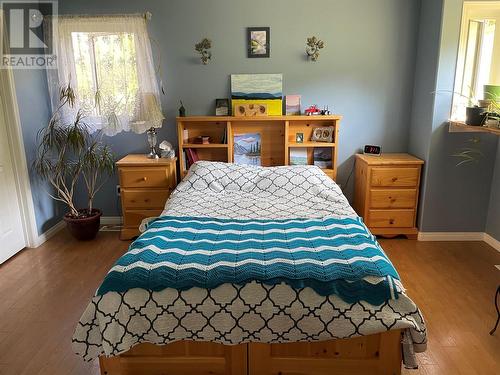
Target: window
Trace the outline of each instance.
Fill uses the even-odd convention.
[[[466,2],[464,6],[459,52],[457,63],[452,114],[452,120],[465,120],[465,107],[477,104],[479,100],[484,99],[485,85],[500,85],[500,1],[495,1],[488,4],[470,2]]]
[[[63,17],[58,18],[57,54],[58,58],[58,68],[56,72],[49,72],[49,88],[52,94],[53,106],[57,106],[59,89],[70,83],[74,90],[77,98],[75,108],[67,108],[66,112],[69,121],[78,109],[83,110],[88,124],[96,129],[103,129],[105,134],[113,135],[123,130],[132,130],[136,132],[143,132],[151,127],[160,127],[163,120],[160,106],[158,84],[156,80],[149,38],[147,32],[145,19],[141,16],[119,17]]]

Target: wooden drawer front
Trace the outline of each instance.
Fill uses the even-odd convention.
[[[391,227],[398,228],[414,227],[414,210],[370,210],[369,212],[367,226],[375,228],[382,228],[380,227],[389,228]]]
[[[419,177],[419,168],[412,167],[404,168],[392,168],[374,167],[371,171],[371,186],[378,187],[376,186],[385,187],[416,187],[418,183]]]
[[[372,189],[370,192],[370,208],[414,208],[416,203],[416,189],[386,189],[376,190]]]
[[[170,186],[170,182],[168,178],[166,168],[120,168],[120,183],[123,188],[135,188],[148,187],[167,188]]]
[[[127,209],[132,208],[163,208],[170,194],[171,190],[159,190],[137,189],[122,189],[121,193],[122,195],[122,202],[123,206]]]
[[[160,209],[156,209],[134,210],[124,210],[124,227],[138,227],[142,221],[144,219],[148,217],[155,217],[160,215],[163,210],[162,208]]]

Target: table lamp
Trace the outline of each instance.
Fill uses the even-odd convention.
[[[148,158],[153,159],[159,158],[156,148],[157,140],[157,128],[161,128],[164,119],[165,119],[162,113],[156,96],[152,93],[143,93],[139,103],[139,107],[135,121],[132,122],[132,130],[137,133],[147,132],[147,140],[150,151],[147,155]]]

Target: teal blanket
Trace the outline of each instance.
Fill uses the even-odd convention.
[[[181,217],[163,216],[150,223],[147,229],[130,247],[127,253],[118,259],[98,290],[98,296],[112,291],[121,292],[135,288],[158,291],[168,288],[184,290],[196,287],[212,289],[224,283],[243,284],[256,281],[266,284],[286,283],[296,289],[310,287],[322,296],[337,295],[347,302],[351,303],[364,300],[374,305],[379,305],[398,296],[394,280],[399,278],[395,269],[373,236],[359,218],[345,218],[331,217],[311,219],[262,220],[248,219],[242,220],[199,217]]]

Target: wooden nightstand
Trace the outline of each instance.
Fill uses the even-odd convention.
[[[166,201],[177,183],[176,166],[176,159],[149,159],[144,155],[135,155],[131,154],[124,157],[116,163],[118,168],[121,194],[121,198],[123,221],[123,226],[120,238],[123,240],[128,240],[140,234],[139,230],[139,226],[144,218],[158,216],[163,210]]]
[[[412,239],[416,239],[418,232],[416,225],[416,216],[418,203],[421,169],[424,162],[417,158],[408,154],[384,154],[377,156],[356,154],[354,208],[363,219],[373,234],[389,236],[404,235]]]

